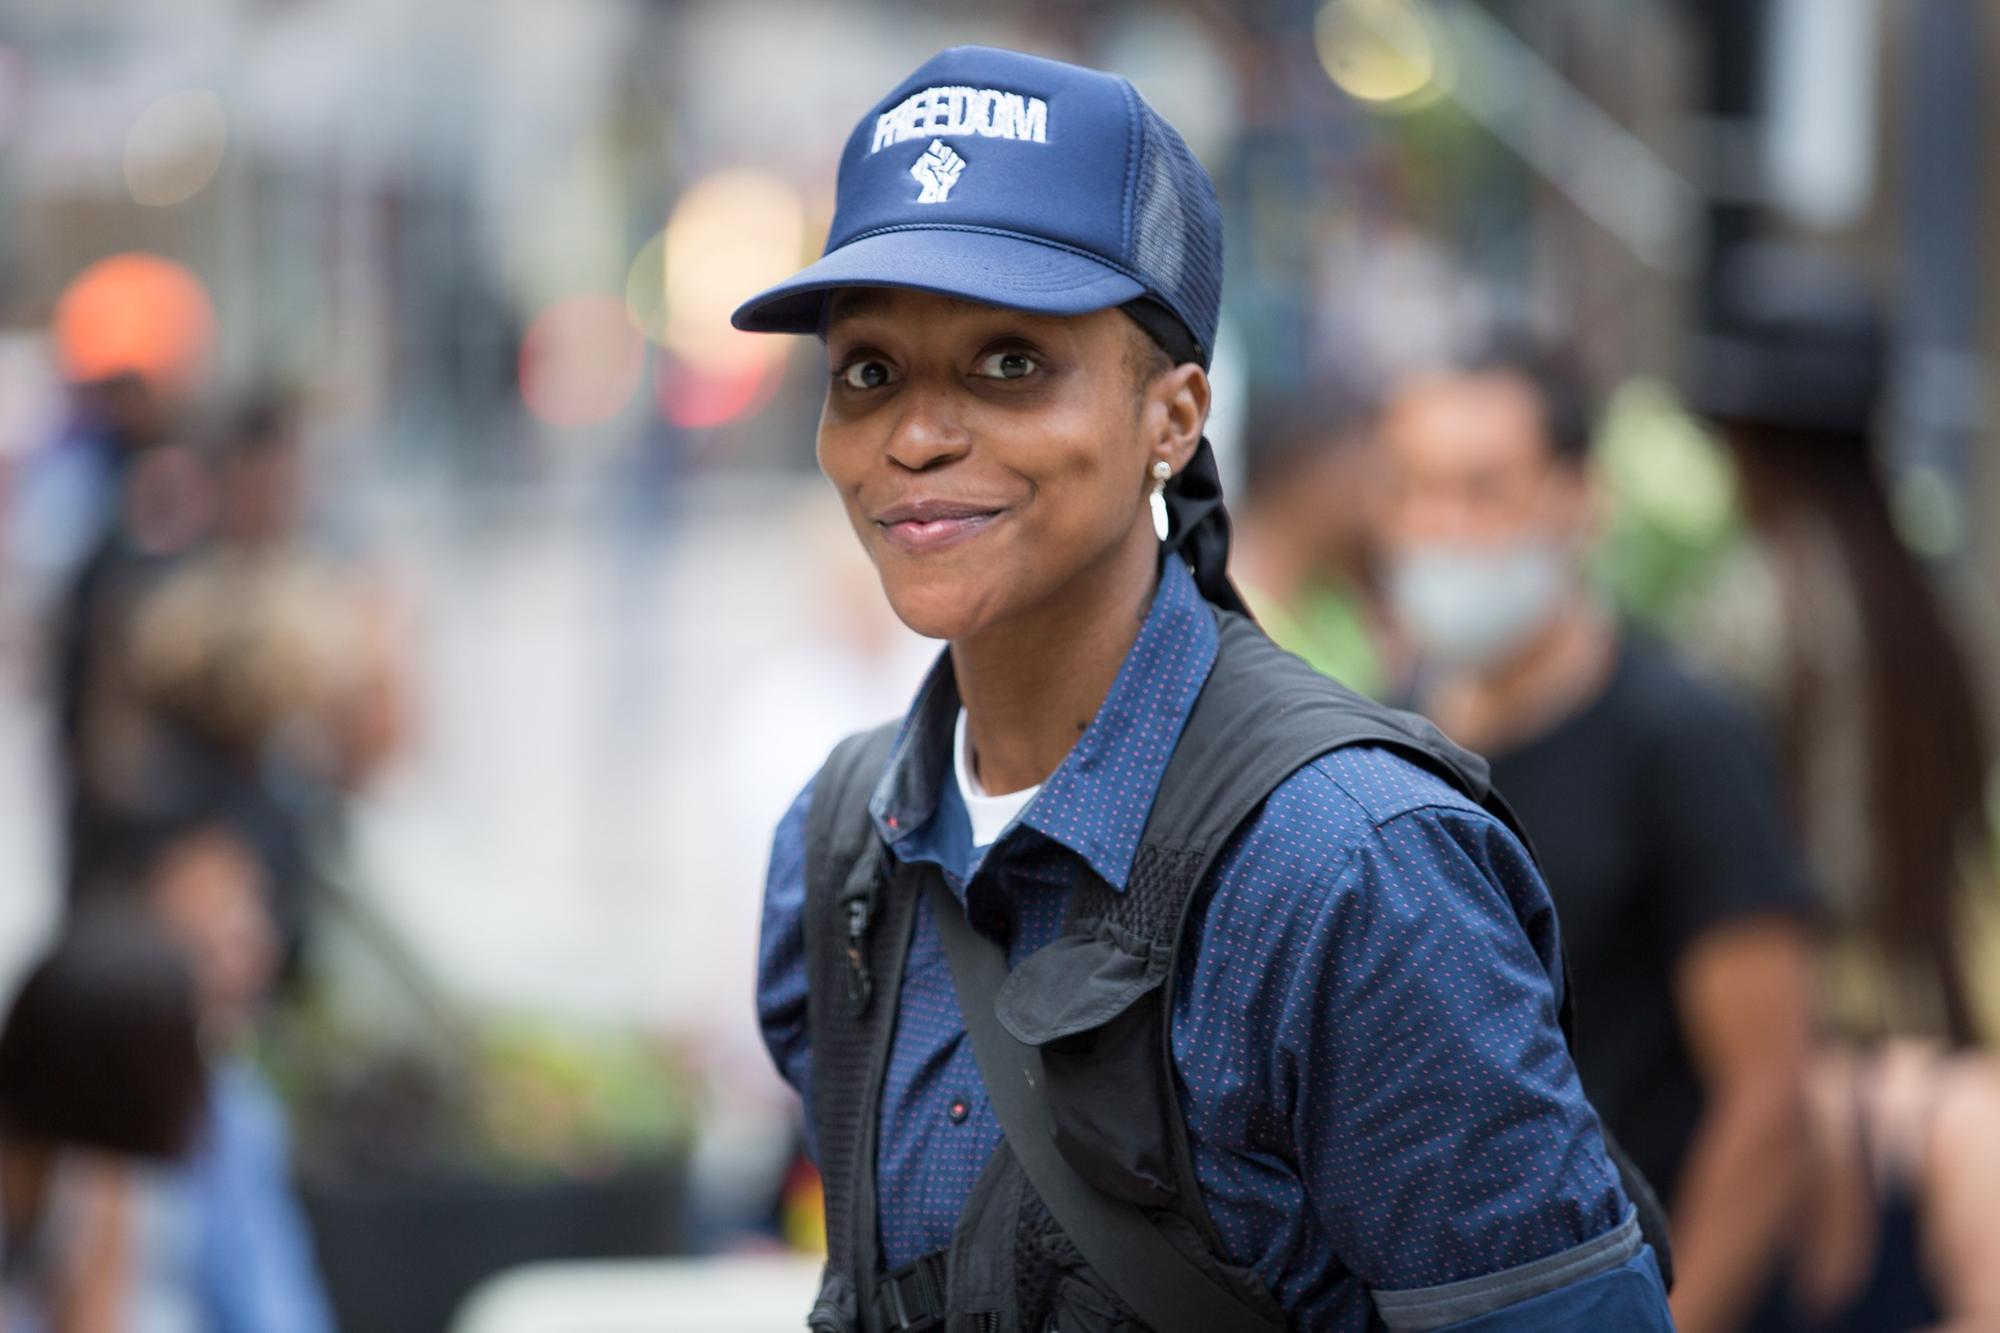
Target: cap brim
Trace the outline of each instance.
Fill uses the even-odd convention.
[[[850,287],[887,287],[925,291],[996,306],[1058,316],[1078,315],[1119,305],[1145,295],[1146,287],[1131,277],[1087,255],[1020,237],[983,231],[910,229],[879,233],[848,243],[785,281],[748,300],[731,315],[734,327],[751,332],[817,333],[821,327],[821,311],[829,292]]]

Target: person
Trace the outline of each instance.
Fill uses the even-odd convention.
[[[1220,294],[1221,229],[1213,184],[1179,137],[1122,77],[1007,51],[965,46],[933,56],[863,117],[842,154],[832,232],[821,260],[737,309],[739,329],[823,335],[830,369],[817,455],[901,620],[948,645],[903,721],[844,741],[778,825],[764,903],[757,1006],[773,1060],[804,1100],[826,1195],[829,1265],[810,1325],[823,1331],[948,1328],[1433,1328],[1670,1327],[1661,1274],[1564,1046],[1562,965],[1545,885],[1470,758],[1416,719],[1368,704],[1276,649],[1238,610],[1214,456],[1203,437]]]
[[[313,556],[299,536],[301,458],[295,423],[281,401],[257,397],[233,414],[218,451],[215,539],[154,586],[132,614],[121,673],[146,735],[118,812],[124,832],[143,849],[153,830],[194,810],[221,810],[259,856],[272,918],[280,931],[287,976],[295,976],[308,939],[319,876],[314,850],[338,824],[346,793],[367,779],[394,751],[403,727],[402,690],[384,600],[361,580]]]
[[[1975,890],[1991,890],[1993,856],[1984,801],[1991,753],[1973,673],[1925,572],[1899,536],[1879,480],[1873,430],[1887,377],[1888,335],[1872,295],[1858,278],[1829,260],[1797,247],[1764,245],[1743,249],[1724,266],[1719,308],[1697,343],[1687,389],[1692,407],[1717,427],[1735,465],[1751,540],[1688,619],[1691,652],[1756,704],[1784,758],[1791,816],[1828,914],[1820,951],[1832,1029],[1851,1040],[1921,1035],[1964,1048],[1983,1036],[1980,1010],[2000,1020],[2000,1002],[1980,993],[1966,955]]]
[[[135,369],[125,369],[66,385],[72,411],[52,437],[22,460],[17,493],[10,497],[11,520],[8,535],[10,563],[41,593],[65,587],[120,521],[127,475],[134,463],[171,438],[175,405],[163,387]]]
[[[2000,1070],[1979,1042],[1995,1009],[1968,959],[1975,945],[1976,893],[1991,890],[1992,848],[1983,808],[1989,743],[1970,668],[1925,573],[1897,534],[1876,470],[1873,430],[1886,379],[1890,340],[1868,287],[1840,265],[1794,245],[1743,246],[1724,262],[1715,309],[1695,345],[1687,388],[1691,406],[1717,427],[1735,463],[1751,540],[1688,619],[1688,642],[1703,663],[1757,704],[1784,757],[1791,816],[1823,906],[1816,947],[1829,1039],[1817,1057],[1815,1162],[1786,1263],[1753,1326],[1757,1333],[1831,1333],[1889,1327],[1985,1328],[2000,1318],[2000,1251],[1991,1134]]]
[[[56,618],[51,667],[59,761],[66,794],[68,894],[74,900],[102,873],[128,828],[124,816],[145,781],[141,775],[151,750],[149,719],[128,672],[134,624],[147,600],[187,562],[207,535],[214,511],[213,480],[204,458],[186,441],[169,438],[150,443],[119,467],[115,511],[66,588]]]
[[[251,846],[223,822],[195,821],[164,836],[143,881],[144,905],[163,930],[191,958],[205,1039],[212,1056],[207,1087],[208,1118],[188,1163],[196,1224],[199,1292],[210,1333],[328,1333],[334,1324],[320,1283],[304,1218],[291,1188],[288,1136],[283,1108],[247,1052],[258,1008],[276,977],[280,942],[268,908],[261,861]]]
[[[1390,602],[1420,656],[1420,707],[1454,738],[1479,750],[1536,844],[1564,932],[1581,1019],[1575,1055],[1587,1094],[1651,1181],[1659,1183],[1672,1215],[1678,1269],[1673,1309],[1681,1330],[1731,1330],[1755,1302],[1782,1243],[1798,1181],[1812,1010],[1808,928],[1811,899],[1794,864],[1778,806],[1778,782],[1748,716],[1683,672],[1659,643],[1620,625],[1584,573],[1595,503],[1588,467],[1591,415],[1583,385],[1555,352],[1510,340],[1468,359],[1462,367],[1412,378],[1389,397],[1380,426],[1386,465],[1383,531]]]
[[[1381,464],[1370,415],[1361,405],[1323,391],[1310,399],[1264,405],[1252,411],[1248,440],[1244,503],[1231,554],[1231,575],[1255,617],[1277,643],[1350,688],[1370,697],[1389,698],[1398,690],[1406,663],[1382,602],[1370,531]]]
[[[2000,1069],[1983,1053],[1950,1050],[1936,1040],[1897,1037],[1872,1046],[1830,1042],[1816,1057],[1811,1082],[1808,1170],[1786,1263],[1755,1317],[1744,1326],[1751,1333],[1872,1333],[1884,1329],[1986,1330],[2000,1325],[2000,1149],[1991,1128],[2000,1118]]]
[[[193,979],[181,954],[139,915],[106,910],[75,922],[29,973],[0,1028],[0,1317],[9,1333],[189,1333],[202,1327],[196,1299],[190,1201],[178,1172],[202,1124],[204,1067],[198,1039]]]

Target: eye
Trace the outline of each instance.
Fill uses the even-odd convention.
[[[844,387],[855,390],[869,390],[883,387],[892,382],[893,374],[889,366],[879,359],[863,357],[850,362],[838,371],[836,377]]]
[[[1003,380],[1019,380],[1035,373],[1040,368],[1033,356],[1026,352],[1018,350],[998,350],[986,354],[979,359],[975,371],[979,376]]]

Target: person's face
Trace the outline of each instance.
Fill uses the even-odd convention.
[[[1381,423],[1383,478],[1383,543],[1391,555],[1417,549],[1502,550],[1539,538],[1573,550],[1588,532],[1591,489],[1582,467],[1554,455],[1540,405],[1531,386],[1504,374],[1442,376],[1411,383],[1392,399]]]
[[[233,538],[251,542],[272,542],[289,535],[297,525],[300,504],[301,458],[295,444],[287,438],[269,442],[266,447],[231,462],[225,472],[223,495],[225,528]]]
[[[230,1024],[246,1019],[271,982],[277,963],[277,938],[264,899],[262,871],[253,856],[237,839],[219,832],[199,832],[166,851],[152,877],[150,899],[163,926],[189,953],[207,1012]]]
[[[1180,471],[1198,442],[1208,403],[1207,379],[1197,366],[1181,365],[1142,382],[1134,340],[1145,336],[1116,309],[1068,318],[1031,315],[924,293],[869,288],[840,293],[834,299],[826,338],[832,376],[818,432],[818,461],[840,495],[897,615],[920,635],[956,641],[1037,608],[1092,571],[1110,567],[1155,543],[1147,503],[1156,459]]]

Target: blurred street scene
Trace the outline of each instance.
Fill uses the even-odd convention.
[[[896,623],[812,458],[825,361],[814,341],[736,334],[728,311],[819,252],[841,143],[868,102],[940,47],[980,41],[1119,71],[1180,129],[1219,186],[1229,247],[1212,429],[1238,525],[1237,576],[1273,637],[1367,694],[1430,712],[1533,784],[1531,747],[1608,689],[1615,643],[1640,641],[1718,700],[1723,750],[1745,741],[1757,818],[1682,831],[1745,854],[1698,859],[1623,916],[1570,909],[1633,859],[1557,849],[1573,788],[1532,809],[1592,1024],[1630,1106],[1677,1106],[1646,1165],[1675,1215],[1770,1216],[1744,1234],[1829,1310],[1862,1284],[1788,1232],[1789,1177],[1751,1206],[1701,1195],[1702,1123],[1720,1102],[1733,1014],[1772,992],[1695,981],[1684,952],[1731,914],[1796,926],[1813,1044],[1773,1103],[1818,1127],[1886,1097],[1885,1124],[1934,1099],[1946,1137],[2000,1107],[1977,1053],[2000,1032],[2000,941],[1988,802],[2000,482],[1992,429],[2000,266],[1993,262],[2000,11],[1972,0],[1011,0],[917,4],[904,0],[10,0],[0,11],[0,995],[25,997],[0,1044],[0,1169],[63,1143],[132,1162],[165,1280],[145,1296],[215,1329],[517,1330],[798,1326],[822,1232],[793,1097],[769,1066],[752,1009],[759,899],[773,825],[840,736],[900,713],[938,649]],[[1512,592],[1466,598],[1447,565],[1406,586],[1402,556],[1448,542],[1491,552],[1529,532],[1574,560],[1521,563],[1515,621],[1473,624]],[[95,1122],[89,1069],[64,1093],[35,1054],[79,1042],[130,1053],[131,1119]],[[1538,578],[1583,606],[1545,692],[1529,672]],[[1928,1272],[1943,1319],[1990,1253],[1970,1243]],[[593,1261],[794,1255],[791,1267],[691,1271]],[[1692,1329],[1751,1328],[1752,1301],[1676,1311]],[[1494,348],[1561,349],[1562,390]],[[777,1315],[716,1297],[769,1270]],[[104,1181],[57,1169],[48,1196],[86,1207]],[[256,1278],[217,1276],[205,1251],[257,1252]],[[1590,1007],[1593,972],[1657,982]],[[88,1025],[108,1005],[151,1018],[108,1033]],[[1791,953],[1759,936],[1743,977]],[[1709,874],[1756,882],[1725,905]],[[1755,1266],[1715,1290],[1779,1283]]]

